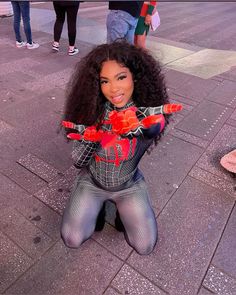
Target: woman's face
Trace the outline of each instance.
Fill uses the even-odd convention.
[[[114,60],[110,60],[104,62],[101,69],[100,76],[101,90],[106,99],[110,101],[114,106],[120,108],[126,105],[129,100],[131,99],[134,88],[134,84],[132,75],[130,71],[127,67],[121,65]]]

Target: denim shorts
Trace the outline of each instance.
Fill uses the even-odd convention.
[[[110,10],[107,16],[106,27],[107,25],[107,42],[110,43],[118,39],[126,39],[126,41],[132,44],[134,40],[134,34],[138,19],[134,17],[130,14],[125,11],[119,10]]]

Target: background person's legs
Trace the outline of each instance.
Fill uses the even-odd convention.
[[[22,43],[22,40],[20,32],[20,26],[21,16],[21,12],[20,7],[18,1],[13,1],[11,2],[12,4],[14,16],[14,21],[13,26],[15,34],[16,40],[16,41],[20,43],[21,41]]]
[[[65,12],[65,7],[61,6],[54,2],[53,3],[54,8],[56,15],[56,20],[54,26],[54,41],[58,42],[59,43],[61,36],[62,31],[65,19],[65,15],[66,11]]]
[[[142,35],[135,35],[134,38],[134,44],[139,47],[146,48],[146,36],[147,38],[146,32]]]
[[[128,42],[131,44],[135,43],[134,42],[134,35],[136,26],[138,19],[137,19],[133,17],[131,18],[129,18],[129,28],[127,33],[125,37],[125,38],[127,41]]]
[[[25,36],[26,34],[27,43],[32,44],[32,36],[30,22],[30,3],[27,1],[19,1],[19,4],[21,11],[23,21]]]
[[[79,2],[78,5],[74,6],[68,6],[67,9],[67,18],[68,32],[69,46],[73,46],[75,45],[76,33],[76,27],[77,15],[79,7]]]

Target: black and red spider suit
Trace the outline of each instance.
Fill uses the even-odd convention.
[[[63,240],[68,247],[76,248],[92,235],[94,231],[98,214],[106,200],[111,200],[115,203],[125,230],[125,237],[128,243],[140,254],[149,254],[153,249],[157,240],[157,225],[154,213],[151,205],[144,178],[141,172],[138,168],[138,163],[157,135],[163,130],[165,123],[164,117],[161,113],[169,113],[180,110],[180,107],[172,105],[167,105],[154,108],[136,108],[133,102],[128,103],[125,107],[117,109],[108,101],[105,106],[105,111],[103,123],[98,132],[95,127],[86,127],[83,125],[78,125],[68,122],[63,122],[64,127],[77,129],[78,133],[71,133],[68,137],[75,140],[72,156],[76,167],[81,169],[76,180],[72,194],[66,208],[63,216],[61,232]],[[169,106],[169,109],[162,109],[167,106]]]

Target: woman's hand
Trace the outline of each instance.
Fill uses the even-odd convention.
[[[102,138],[103,134],[103,131],[101,130],[97,130],[96,126],[91,126],[87,127],[84,125],[77,125],[71,122],[66,121],[62,121],[62,125],[67,128],[74,129],[78,131],[78,133],[69,133],[67,136],[67,138],[74,140],[92,142],[100,142]]]
[[[147,14],[145,18],[145,22],[144,20],[145,24],[146,25],[150,26],[151,22],[151,15]]]

